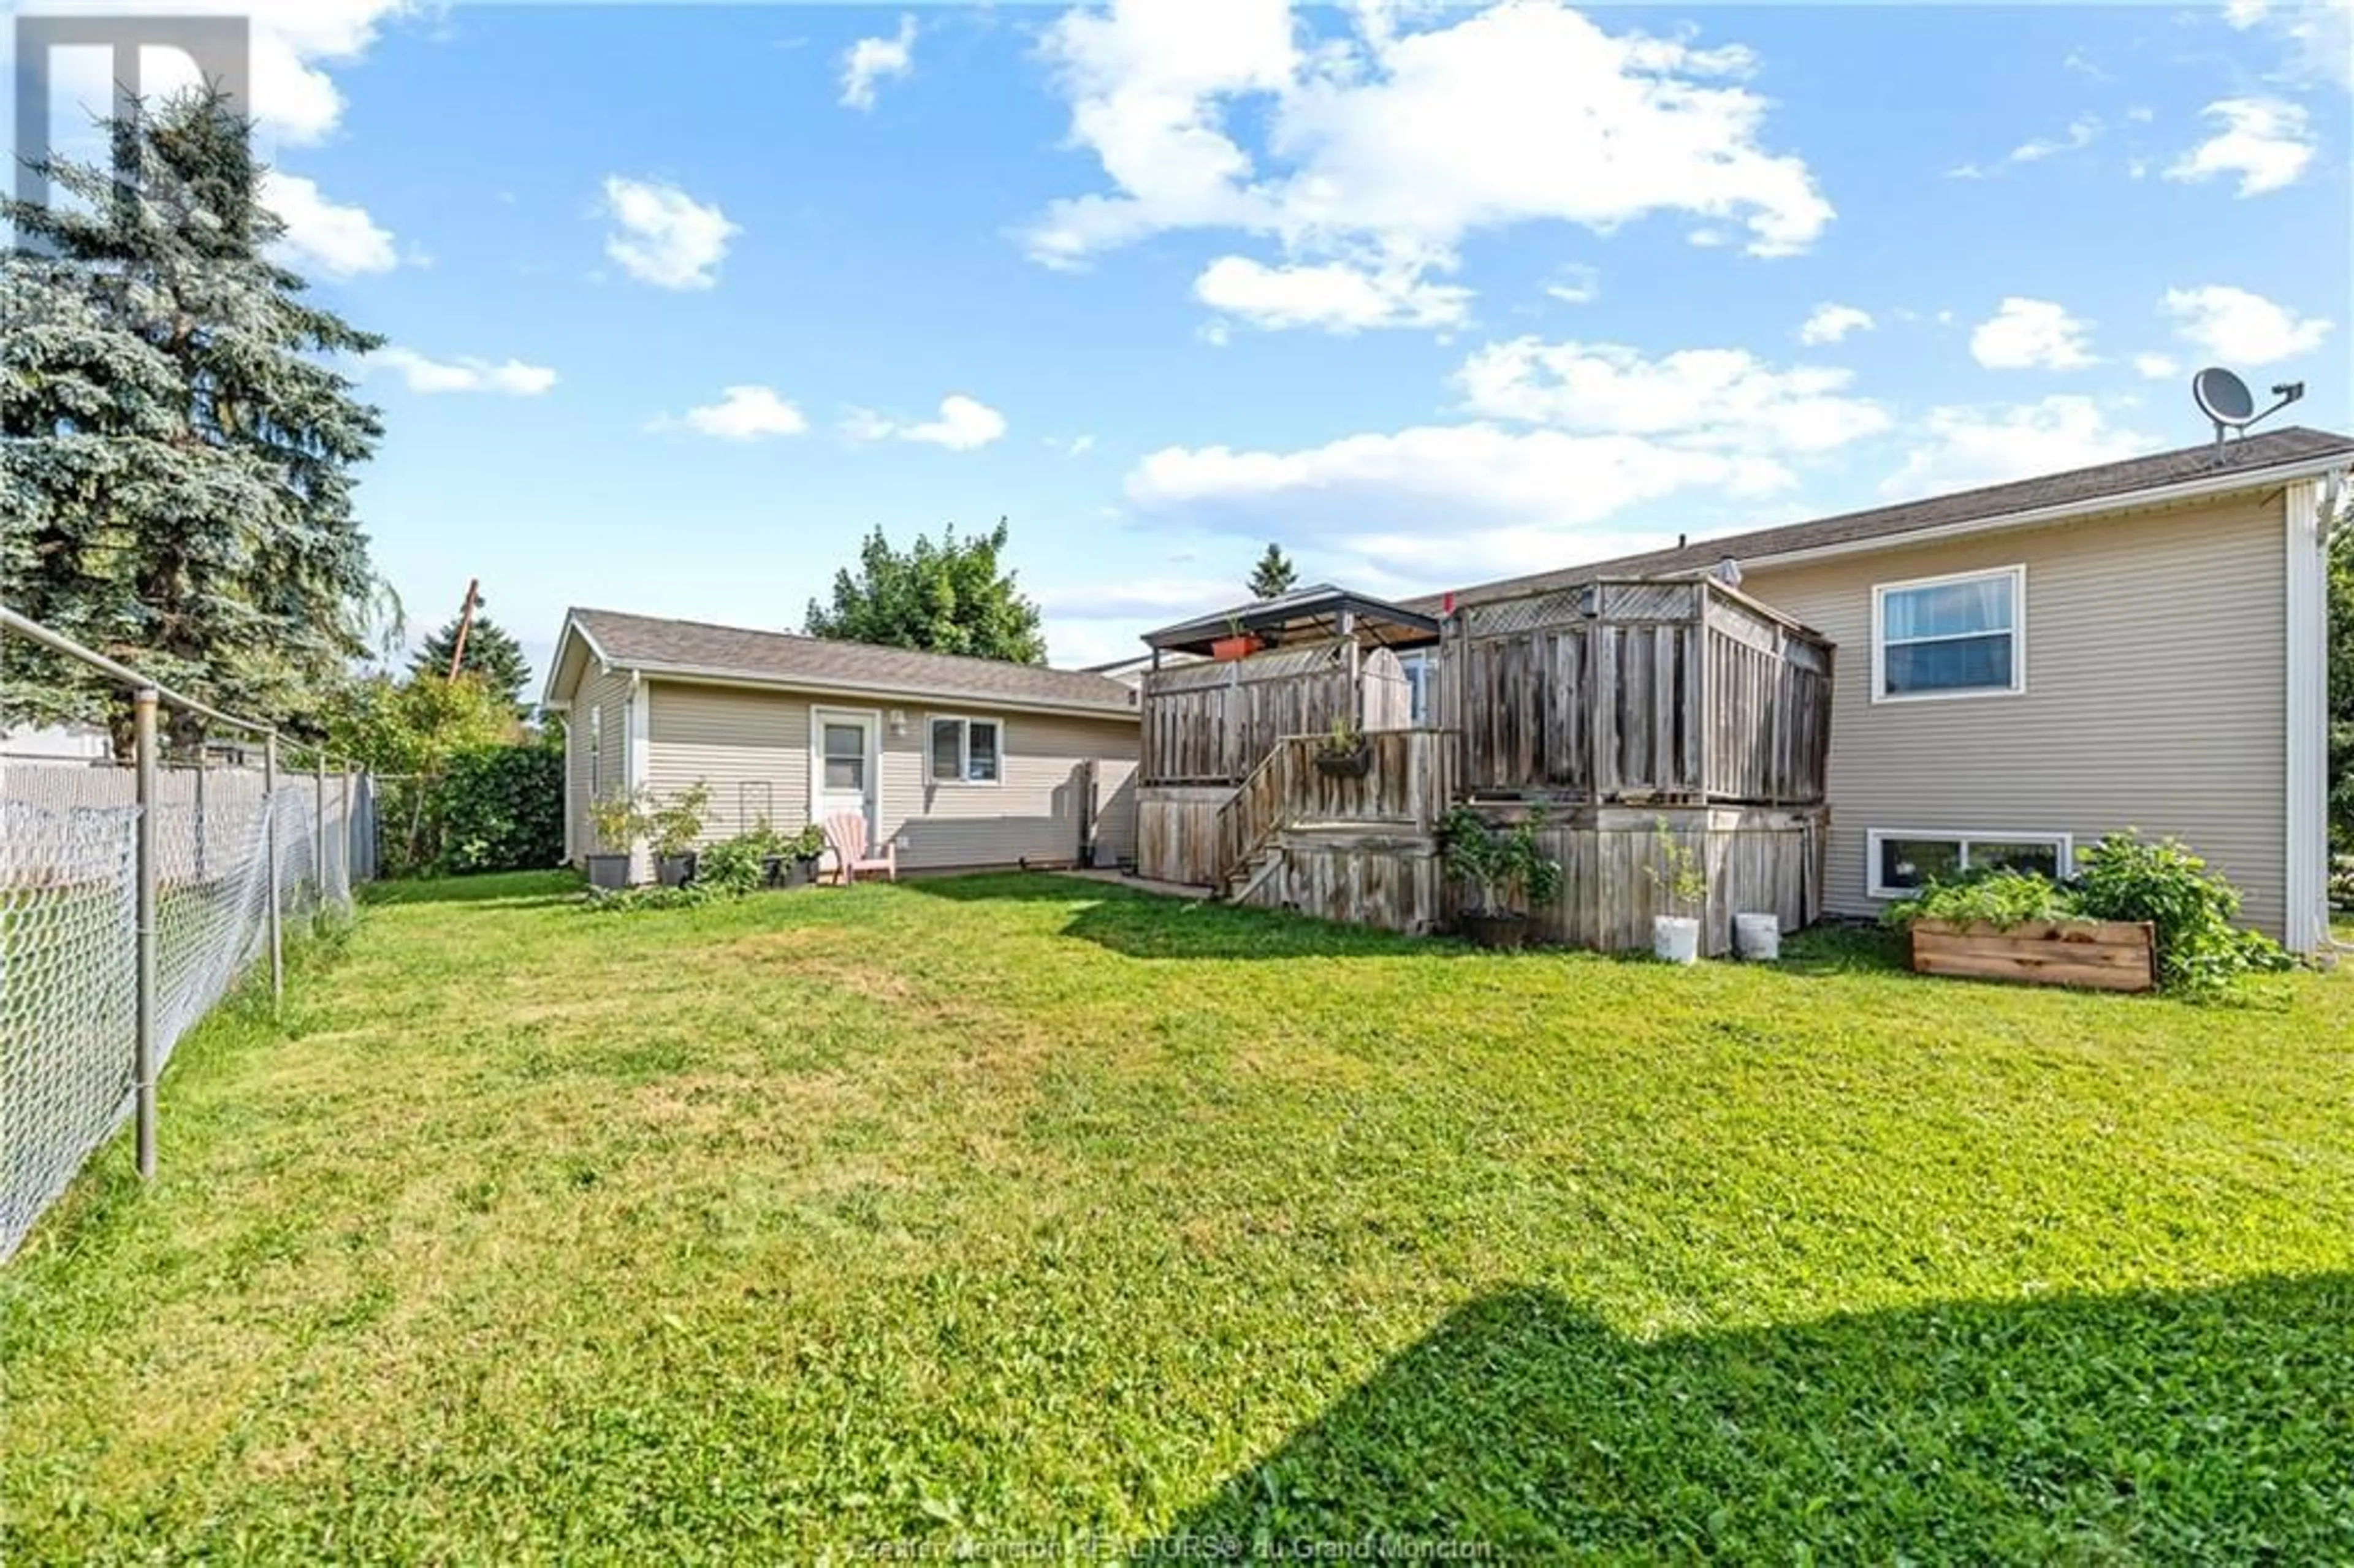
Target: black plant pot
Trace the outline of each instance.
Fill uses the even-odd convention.
[[[684,886],[693,880],[695,867],[695,854],[692,852],[682,854],[659,856],[657,860],[657,880],[662,886],[673,888]]]
[[[1524,946],[1530,921],[1529,916],[1518,913],[1475,912],[1463,914],[1459,918],[1460,934],[1474,947],[1497,950],[1519,950]]]
[[[590,887],[601,891],[621,891],[629,886],[631,856],[625,854],[590,854],[585,857],[585,867]]]
[[[1362,745],[1352,752],[1317,751],[1314,759],[1317,769],[1327,777],[1363,779],[1369,774],[1373,761],[1371,747]]]

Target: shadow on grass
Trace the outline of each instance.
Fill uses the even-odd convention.
[[[511,906],[532,906],[578,901],[587,884],[579,874],[568,870],[494,873],[461,876],[387,881],[365,885],[359,901],[367,907],[434,904],[500,904]]]
[[[1182,899],[1101,882],[1043,872],[914,879],[900,885],[913,891],[961,903],[1039,902],[1071,907],[1062,933],[1129,957],[1150,959],[1292,959],[1306,957],[1459,957],[1469,950],[1453,941],[1410,938],[1377,929],[1323,921],[1288,912]]]
[[[2354,1544],[2354,1275],[2264,1278],[2211,1290],[1949,1304],[1727,1333],[1630,1340],[1546,1290],[1514,1289],[1474,1301],[1226,1484],[1142,1556],[1211,1541],[1272,1556],[1304,1542],[1400,1538],[1473,1543],[1497,1561],[1572,1554],[1748,1561],[2349,1561]]]

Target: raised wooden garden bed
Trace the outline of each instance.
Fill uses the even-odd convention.
[[[2147,923],[2072,920],[2026,922],[2008,927],[1922,918],[1911,925],[1912,959],[1915,971],[1935,975],[2128,991],[2152,991],[2156,984],[2154,927]]]

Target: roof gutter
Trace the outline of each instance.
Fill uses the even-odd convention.
[[[2267,467],[2212,475],[2134,492],[2121,493],[1894,534],[1872,535],[1818,546],[1750,556],[1732,552],[1744,569],[1798,565],[1985,533],[2051,524],[2137,508],[2186,503],[2323,474],[2346,466],[2353,454],[2339,450]]]
[[[1136,720],[1140,716],[1137,706],[1057,702],[970,692],[854,683],[741,673],[716,672],[697,667],[649,662],[630,662],[619,666],[646,677],[744,689],[811,693],[819,696],[864,698],[870,700],[954,704],[963,707],[1057,714],[1102,718]]]

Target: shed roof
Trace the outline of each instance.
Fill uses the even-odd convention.
[[[1454,592],[1458,607],[1609,577],[1659,577],[1704,571],[1729,556],[1743,563],[1787,554],[1878,543],[1900,544],[1908,535],[2052,509],[2095,506],[2107,500],[2128,505],[2137,495],[2193,482],[2244,473],[2256,485],[2269,471],[2354,457],[2354,438],[2304,427],[2288,427],[2216,446],[2211,443],[1781,526],[1721,536],[1688,545],[1486,583]],[[1406,600],[1406,606],[1427,612],[1437,609],[1450,596],[1434,593]]]
[[[898,696],[1070,709],[1133,717],[1138,708],[1134,688],[1099,674],[957,655],[949,655],[593,609],[573,609],[567,615],[565,636],[578,632],[592,653],[609,666],[663,675]],[[565,667],[561,638],[554,670]]]
[[[1352,617],[1358,640],[1380,646],[1414,646],[1437,641],[1440,622],[1431,613],[1322,583],[1194,619],[1144,634],[1143,641],[1152,649],[1207,654],[1213,642],[1235,630],[1284,633],[1278,641],[1310,638],[1324,640],[1338,635],[1342,616]]]

